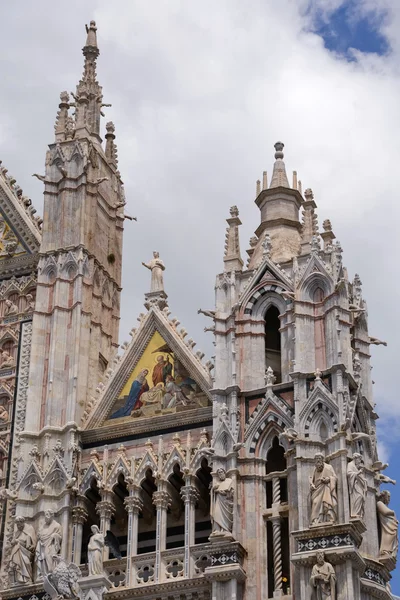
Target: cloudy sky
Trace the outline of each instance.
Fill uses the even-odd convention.
[[[100,52],[98,71],[106,102],[113,103],[105,118],[115,121],[121,172],[126,185],[128,212],[138,218],[138,222],[126,222],[123,282],[124,287],[121,341],[125,340],[143,306],[143,295],[149,287],[149,272],[140,265],[156,248],[166,264],[165,281],[172,311],[209,356],[213,353],[212,339],[203,330],[207,320],[197,314],[197,307],[213,307],[215,275],[222,269],[225,222],[232,204],[238,205],[242,221],[241,240],[243,254],[260,217],[254,204],[255,182],[265,170],[272,171],[274,142],[283,140],[288,173],[296,169],[304,186],[313,188],[320,222],[330,217],[336,237],[341,241],[350,277],[359,272],[370,312],[370,334],[388,341],[388,347],[373,348],[373,369],[383,448],[391,463],[389,474],[400,479],[400,452],[400,405],[396,383],[400,342],[398,321],[399,281],[399,209],[397,170],[400,160],[399,112],[400,108],[400,3],[395,0],[256,0],[204,0],[198,2],[182,0],[70,1],[67,7],[51,0],[25,1],[3,5],[0,26],[2,87],[0,97],[0,158],[42,212],[42,184],[30,176],[43,171],[46,145],[53,141],[53,127],[61,90],[73,91],[83,69],[81,50],[85,40],[84,24],[93,18],[97,21]],[[399,505],[400,492],[393,501]]]

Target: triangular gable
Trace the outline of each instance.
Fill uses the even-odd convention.
[[[148,417],[160,416],[174,412],[179,412],[209,405],[211,400],[210,392],[211,382],[209,371],[202,363],[199,355],[192,352],[193,344],[183,342],[186,334],[177,333],[175,320],[170,321],[164,312],[155,307],[151,307],[148,313],[141,318],[140,325],[106,385],[101,392],[100,397],[84,429],[90,429],[100,426],[107,420],[107,425]]]
[[[15,185],[15,180],[6,175],[7,170],[3,168],[0,171],[0,261],[8,259],[24,254],[36,254],[40,248],[41,236],[38,220],[33,216],[36,211],[32,207],[30,200],[24,197],[20,188]]]
[[[310,258],[307,263],[298,284],[299,287],[303,287],[307,285],[307,280],[311,275],[320,274],[322,278],[326,278],[329,282],[331,287],[333,287],[333,281],[332,277],[323,261],[321,259],[317,254],[311,254]]]
[[[293,284],[291,280],[282,269],[278,266],[268,257],[264,255],[262,261],[247,284],[245,296],[248,296],[255,287],[265,279],[275,280],[280,283],[286,288],[291,291],[293,291]]]

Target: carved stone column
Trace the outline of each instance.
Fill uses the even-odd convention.
[[[141,491],[140,486],[134,485],[128,485],[129,495],[124,501],[128,514],[127,554],[126,581],[128,586],[133,586],[134,575],[132,567],[132,557],[137,554],[138,538],[138,518],[140,510],[142,509],[143,503],[140,497]]]
[[[185,537],[184,574],[185,577],[190,577],[191,568],[190,563],[190,548],[195,542],[195,506],[200,494],[194,485],[187,484],[181,488],[181,495],[185,505]]]
[[[153,493],[153,502],[157,509],[156,520],[156,551],[155,574],[155,581],[156,583],[160,581],[162,576],[161,569],[161,552],[166,549],[166,537],[167,515],[167,510],[171,503],[171,498],[168,492],[162,489]]]
[[[81,556],[82,542],[83,526],[88,516],[86,509],[82,506],[77,505],[72,510],[72,515],[73,529],[72,538],[71,557],[71,561],[78,566],[81,562]]]
[[[272,504],[273,514],[270,520],[272,524],[273,542],[273,554],[274,576],[274,598],[282,596],[283,593],[282,588],[282,553],[281,530],[281,518],[279,512],[279,508],[281,500],[280,487],[280,481],[279,477],[274,477],[272,480]]]
[[[102,500],[97,503],[96,507],[96,511],[100,517],[100,530],[105,536],[108,529],[109,531],[110,527],[111,518],[115,511],[115,506],[111,499],[112,492],[108,491],[102,492]],[[103,560],[107,560],[109,557],[109,550],[107,546],[104,546],[103,555]]]

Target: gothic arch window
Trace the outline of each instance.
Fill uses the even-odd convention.
[[[126,557],[127,549],[128,515],[128,514],[125,508],[124,500],[129,494],[124,476],[121,472],[117,481],[113,488],[115,511],[111,519],[111,524],[110,528],[112,532],[117,538],[119,543],[121,555]],[[109,558],[114,558],[111,554]]]
[[[156,548],[156,508],[153,502],[153,495],[157,490],[156,482],[151,469],[148,469],[141,483],[143,507],[139,514],[138,529],[138,554],[141,554],[149,552],[154,552]]]
[[[100,526],[100,518],[96,510],[96,505],[101,499],[100,492],[99,492],[97,479],[93,477],[90,482],[90,485],[85,493],[85,504],[88,515],[83,527],[82,540],[82,544],[81,563],[87,563],[87,548],[90,536],[92,535],[91,526],[94,525]]]
[[[184,485],[184,479],[178,463],[176,463],[171,474],[168,479],[170,485],[169,490],[172,501],[167,513],[166,550],[184,546],[185,522],[184,517],[185,513],[184,504],[181,495],[181,489]]]
[[[265,366],[267,370],[270,366],[274,372],[276,378],[275,382],[278,383],[282,381],[281,360],[281,342],[279,310],[276,306],[271,305],[265,313]]]
[[[285,450],[279,443],[279,438],[275,435],[266,456],[266,486],[267,508],[272,508],[273,505],[279,504],[280,522],[282,573],[282,589],[284,594],[287,594],[290,587],[290,567],[288,505],[287,474],[287,463],[285,454]],[[268,592],[268,598],[273,598],[275,589],[274,570],[273,530],[271,520],[267,520],[267,554]]]
[[[313,302],[316,303],[322,302],[325,296],[324,291],[321,287],[316,287],[313,293]]]
[[[206,459],[204,457],[201,462],[201,467],[196,473],[198,492],[199,490],[199,499],[196,505],[195,514],[195,543],[198,544],[207,543],[212,530],[211,526],[210,511],[210,489],[212,481],[211,470]]]

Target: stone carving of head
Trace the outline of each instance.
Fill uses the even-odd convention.
[[[322,453],[316,453],[314,458],[315,464],[317,471],[322,471],[324,467],[324,457]]]
[[[218,479],[219,477],[220,481],[224,481],[226,478],[226,473],[224,469],[223,468],[219,468],[217,471]]]
[[[324,564],[325,560],[324,552],[320,551],[316,553],[316,556],[318,565],[320,566]]]
[[[52,521],[54,517],[54,513],[53,511],[49,509],[50,510],[46,510],[44,514],[45,522],[46,524],[50,524]]]

